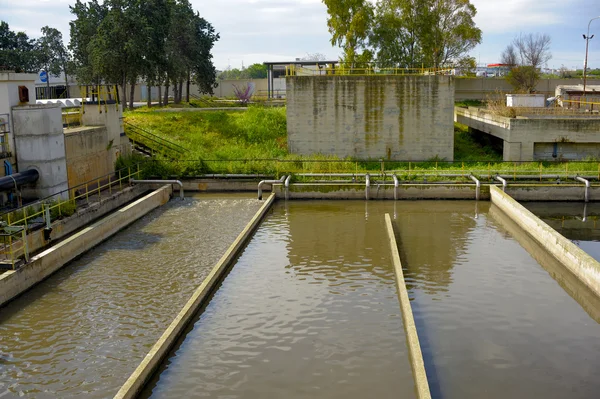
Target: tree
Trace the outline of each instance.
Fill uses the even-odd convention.
[[[0,21],[0,68],[11,70],[18,72],[37,72],[37,57],[35,47],[35,40],[31,39],[23,32],[12,32],[7,22]]]
[[[77,80],[83,84],[89,84],[98,83],[100,79],[100,73],[94,69],[91,56],[92,49],[90,45],[97,33],[98,28],[108,12],[108,7],[107,3],[100,3],[96,0],[92,0],[85,4],[81,0],[77,0],[73,6],[69,6],[71,12],[76,18],[69,23],[70,27],[70,42],[68,47],[72,54],[73,73],[77,76]],[[119,83],[117,82],[106,82],[109,83]]]
[[[456,63],[478,44],[481,42],[482,33],[480,29],[475,26],[474,19],[477,9],[467,0],[438,0],[433,2],[429,13],[426,17],[427,22],[420,42],[424,52],[425,64],[436,68]]]
[[[518,91],[529,93],[535,90],[536,85],[540,78],[540,70],[552,57],[550,50],[551,38],[546,34],[531,34],[523,35],[521,34],[508,45],[503,52],[501,58],[502,62],[514,66],[506,78],[509,83]]]
[[[68,98],[68,65],[70,58],[70,56],[63,42],[62,33],[56,29],[45,26],[41,28],[42,35],[37,42],[38,54],[40,67],[45,71],[48,77],[47,80],[47,95],[50,95],[50,83],[49,74],[58,75],[62,72],[64,73],[65,81],[65,86]]]
[[[467,0],[379,0],[374,8],[368,1],[356,0],[323,0],[328,7],[329,16],[328,23],[329,29],[332,34],[332,44],[344,47],[344,59],[352,61],[360,57],[367,60],[372,54],[380,66],[420,67],[424,65],[431,67],[439,67],[458,64],[481,40],[482,32],[474,23],[476,8]],[[362,49],[362,54],[358,54],[358,49]]]
[[[330,44],[342,47],[344,52],[343,61],[352,68],[359,62],[370,61],[372,53],[365,48],[368,36],[370,31],[374,13],[374,8],[368,0],[323,0],[327,8],[329,16],[327,22],[329,30],[332,36]]]
[[[248,78],[253,79],[260,79],[267,78],[267,69],[266,65],[256,63],[251,65],[244,71]]]

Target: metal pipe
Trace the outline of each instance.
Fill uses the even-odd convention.
[[[262,185],[265,184],[271,184],[284,183],[286,176],[284,175],[278,180],[263,180],[258,183],[258,200],[262,200]]]
[[[131,179],[129,183],[136,184],[175,184],[179,185],[180,191],[180,199],[184,200],[184,191],[182,182],[178,180],[139,180]]]
[[[503,178],[498,175],[497,174],[494,178],[499,181],[502,182],[502,188],[503,192],[505,192],[507,185],[507,181]]]
[[[392,176],[394,183],[394,200],[397,200],[398,192],[399,182],[397,177],[394,173]]]
[[[368,175],[368,173],[364,174],[358,173],[305,173],[301,174],[297,174],[297,176],[306,177],[355,177],[364,176]],[[385,174],[370,174],[370,176],[376,176],[378,177],[385,176]]]
[[[290,181],[292,176],[290,175],[289,174],[285,180],[284,186],[285,188],[285,199],[288,200],[289,198],[289,187]]]
[[[576,176],[575,179],[585,184],[585,191],[584,200],[586,203],[589,202],[589,192],[590,184],[588,180],[583,178],[579,176]]]
[[[468,177],[476,183],[476,200],[479,200],[480,196],[480,186],[481,186],[480,182],[475,176],[471,174],[472,175],[468,175],[470,176]]]
[[[370,175],[367,173],[365,176],[366,181],[365,184],[365,194],[366,200],[369,200],[370,182]]]
[[[39,172],[35,169],[29,169],[25,171],[6,176],[0,178],[0,191],[9,191],[17,188],[17,186],[36,182],[39,178]]]

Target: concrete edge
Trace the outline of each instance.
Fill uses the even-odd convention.
[[[45,279],[66,265],[75,258],[88,251],[156,208],[168,202],[171,192],[171,186],[164,186],[159,189],[150,193],[119,209],[75,233],[53,246],[32,257],[28,263],[15,270],[10,270],[0,275],[0,307],[4,305]]]
[[[114,397],[116,399],[128,399],[136,397],[159,366],[188,324],[216,287],[224,274],[228,270],[231,263],[249,239],[275,200],[275,195],[271,194],[254,216],[238,236],[201,284],[194,292],[187,302],[136,369],[122,386]]]
[[[397,285],[398,295],[405,329],[409,352],[409,357],[413,374],[417,396],[420,399],[431,399],[431,395],[426,373],[425,367],[416,327],[408,293],[406,287],[400,258],[393,227],[390,215],[386,213],[385,216],[386,225],[392,256]]]
[[[551,254],[597,296],[600,296],[600,263],[572,242],[563,236],[524,207],[509,195],[505,193],[500,189],[496,187],[490,187],[491,202],[495,205],[520,227],[525,231],[547,251]]]

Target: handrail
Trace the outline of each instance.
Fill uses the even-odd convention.
[[[136,125],[126,121],[122,122],[131,128],[130,134],[137,135],[141,137],[146,140],[156,143],[160,147],[165,147],[169,150],[174,152],[178,155],[181,155],[189,151],[189,150],[182,146],[153,133],[146,130]],[[143,145],[149,148],[158,152],[164,152],[159,148],[152,148],[152,146],[147,143],[142,142]],[[132,139],[136,142],[135,138]],[[167,153],[162,155],[168,155]]]
[[[288,200],[289,198],[289,188],[290,182],[292,175],[288,175],[286,179],[285,180],[284,186],[285,188],[285,199]]]
[[[589,202],[589,194],[590,182],[586,179],[583,178],[579,176],[576,176],[575,179],[585,184],[585,190],[584,199],[585,203]]]
[[[139,163],[132,172],[131,167],[121,169],[109,174],[103,175],[97,178],[43,198],[36,201],[5,212],[0,214],[0,219],[5,219],[8,226],[24,225],[26,229],[28,225],[31,224],[30,220],[43,216],[44,210],[39,210],[27,215],[27,211],[38,207],[43,208],[46,206],[51,210],[56,209],[59,216],[63,215],[64,208],[67,203],[72,202],[76,203],[77,200],[84,199],[89,201],[89,195],[100,194],[102,190],[107,189],[112,193],[113,186],[118,185],[122,187],[123,182],[127,182],[131,178],[140,174]],[[23,212],[23,216],[11,219],[11,215]],[[48,206],[48,202],[57,202],[52,205]],[[70,199],[64,200],[65,193]],[[127,172],[124,176],[122,172]],[[103,181],[107,183],[102,184]]]
[[[494,178],[502,183],[502,189],[504,193],[506,190],[507,185],[507,181],[505,179],[498,175],[497,174]]]
[[[481,185],[479,180],[473,175],[472,174],[468,177],[476,183],[476,200],[479,200],[480,198],[480,189]]]
[[[179,180],[138,180],[132,179],[131,178],[130,183],[135,184],[175,184],[179,185],[180,191],[180,199],[184,201],[184,192],[183,183]]]
[[[394,183],[394,200],[397,200],[398,194],[399,181],[396,175],[397,174],[392,174],[392,176]]]
[[[258,200],[262,200],[262,185],[265,184],[271,184],[284,183],[286,176],[282,176],[279,180],[263,180],[258,183]]]

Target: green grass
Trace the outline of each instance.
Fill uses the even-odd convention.
[[[412,162],[340,159],[332,156],[315,155],[307,157],[287,153],[286,109],[280,108],[250,106],[247,111],[165,112],[156,112],[151,110],[131,111],[125,114],[126,121],[141,127],[153,133],[178,144],[189,150],[184,159],[174,160],[157,156],[152,162],[146,162],[143,171],[144,176],[169,177],[184,177],[210,173],[243,173],[279,175],[291,173],[350,173],[379,172],[383,169],[388,173],[395,172],[409,180],[417,173],[472,173],[490,177],[496,173],[512,174],[557,173],[572,175],[576,173],[595,175],[600,171],[598,160],[591,159],[586,162],[528,162],[524,163],[502,162],[502,154],[489,143],[476,140],[464,126],[455,124],[455,162],[436,158],[421,162]],[[143,158],[134,158],[125,162],[138,162]]]
[[[479,107],[485,105],[485,102],[480,100],[462,100],[460,101],[456,101],[454,105],[460,107],[464,108],[468,108],[470,106]]]

